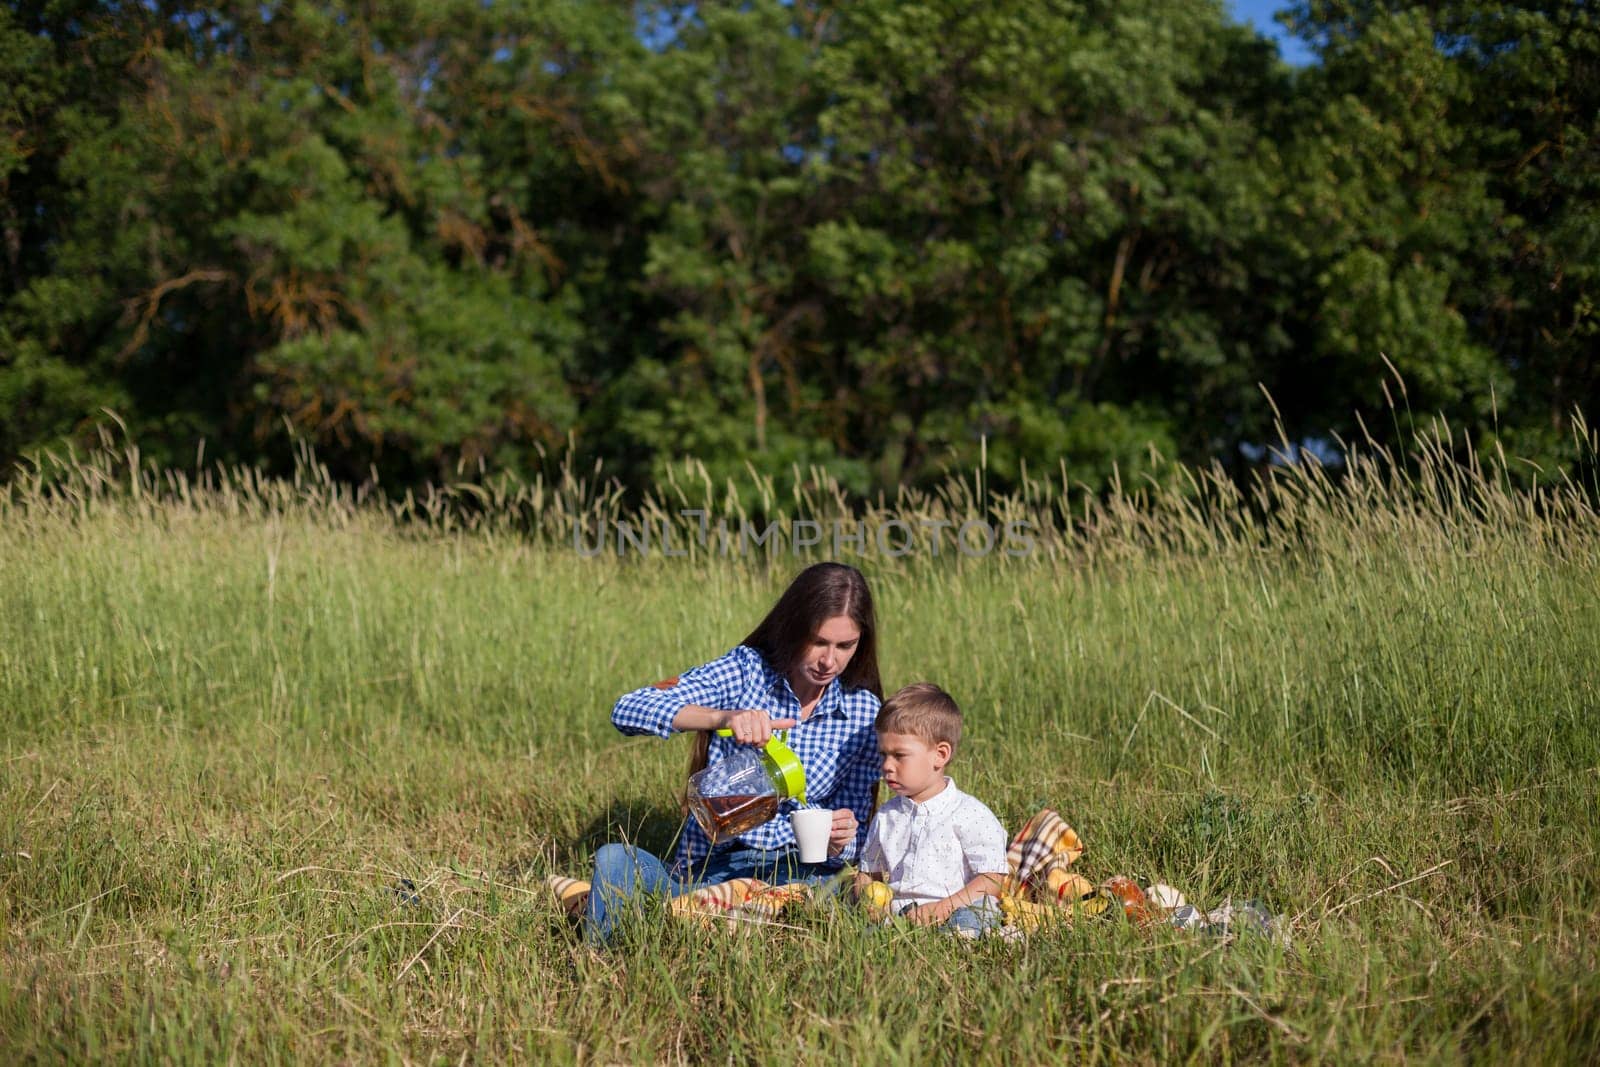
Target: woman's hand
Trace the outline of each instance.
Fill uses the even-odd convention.
[[[796,720],[788,718],[772,719],[766,711],[749,709],[729,712],[722,728],[731,729],[735,740],[741,744],[763,745],[770,739],[774,731],[791,728],[796,725]]]
[[[837,809],[832,812],[833,820],[829,840],[829,855],[836,857],[841,854],[845,847],[855,840],[859,822],[851,809]]]

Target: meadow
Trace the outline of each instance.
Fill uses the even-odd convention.
[[[40,460],[0,489],[0,1047],[7,1062],[879,1062],[1583,1062],[1600,1055],[1600,680],[1600,536],[1593,485],[1518,482],[1513,460],[1478,463],[1437,427],[1400,453],[1355,448],[1341,477],[1301,458],[1236,487],[1219,472],[1170,467],[1102,498],[1084,495],[1059,471],[1002,497],[977,472],[854,511],[819,470],[787,497],[752,475],[764,518],[1028,521],[1040,536],[1029,555],[846,554],[875,584],[886,686],[938,680],[967,708],[969,736],[951,772],[1013,828],[1042,804],[1059,809],[1088,845],[1081,872],[1171,882],[1199,904],[1254,897],[1285,917],[1291,940],[1223,939],[1088,920],[1016,943],[867,928],[854,912],[820,910],[745,937],[702,932],[650,914],[607,953],[585,949],[541,885],[549,873],[579,874],[599,843],[627,838],[664,851],[674,839],[687,743],[622,738],[607,719],[616,695],[716,656],[738,641],[807,557],[784,547],[741,558],[695,546],[686,506],[737,521],[749,498],[688,468],[639,505],[593,475],[524,482],[484,477],[399,500],[334,484],[308,455],[292,481],[241,470],[152,471],[128,448]],[[688,556],[580,554],[570,524],[624,518],[675,522]]]

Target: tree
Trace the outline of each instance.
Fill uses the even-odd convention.
[[[1315,281],[1322,300],[1315,349],[1330,374],[1375,384],[1383,378],[1378,353],[1388,354],[1411,388],[1410,403],[1425,413],[1440,412],[1490,445],[1498,432],[1519,453],[1547,463],[1553,472],[1573,457],[1569,418],[1600,399],[1594,351],[1600,165],[1595,136],[1600,107],[1600,33],[1589,5],[1444,2],[1425,6],[1320,0],[1295,6],[1289,20],[1321,53],[1322,65],[1306,82],[1316,110],[1294,154],[1306,191],[1305,255],[1323,265]],[[1318,417],[1333,424],[1338,414],[1324,409]],[[1357,400],[1373,403],[1371,386]]]
[[[581,300],[559,286],[568,261],[542,231],[567,224],[527,182],[484,185],[485,151],[494,153],[498,50],[536,35],[545,6],[460,3],[343,12],[301,2],[274,8],[251,4],[47,7],[6,27],[19,53],[53,45],[58,91],[27,107],[39,144],[34,232],[20,235],[30,270],[12,278],[2,326],[15,354],[0,389],[42,399],[7,426],[10,450],[62,431],[94,401],[122,408],[151,456],[176,460],[202,435],[238,457],[258,453],[280,418],[314,443],[336,471],[357,479],[377,465],[402,482],[444,475],[463,457],[516,465],[538,445],[559,443],[576,423],[576,408],[567,377],[576,360]],[[568,180],[591,143],[564,136],[559,87],[548,80],[516,88],[512,107],[541,128],[533,150],[555,180]],[[596,8],[585,28],[599,34],[606,13]],[[543,69],[523,45],[522,69]]]

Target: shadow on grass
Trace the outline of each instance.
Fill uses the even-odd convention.
[[[587,879],[591,871],[594,853],[603,845],[610,843],[628,844],[649,851],[668,863],[687,817],[677,805],[657,797],[636,796],[616,799],[594,812],[575,837],[564,841],[547,839],[546,847],[530,854],[508,858],[501,870],[502,874],[520,877],[547,870]]]
[[[590,857],[601,846],[608,843],[626,843],[644,849],[664,859],[668,859],[682,831],[687,816],[679,806],[656,797],[633,797],[614,801],[594,816],[570,847],[572,854]]]

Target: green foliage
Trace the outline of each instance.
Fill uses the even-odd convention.
[[[1448,413],[1462,424],[1486,427],[1496,416],[1535,457],[1558,468],[1571,458],[1562,442],[1575,409],[1593,410],[1600,378],[1594,358],[1600,177],[1600,27],[1589,4],[1511,4],[1463,0],[1423,6],[1316,0],[1295,5],[1290,21],[1322,49],[1323,64],[1306,77],[1316,134],[1297,166],[1311,196],[1323,267],[1317,277],[1323,312],[1317,343],[1323,356],[1347,378],[1376,382],[1371,363],[1383,351],[1413,385],[1411,404]]]
[[[1399,371],[1412,410],[1521,444],[1553,474],[1570,467],[1573,413],[1597,407],[1600,282],[1600,29],[1588,4],[1307,0],[1286,17],[1319,50],[1318,64],[1293,72],[1216,0],[969,4],[935,0],[656,3],[526,0],[504,3],[105,5],[59,1],[0,8],[0,464],[68,437],[84,438],[113,407],[153,457],[178,462],[204,437],[213,455],[286,465],[279,425],[312,442],[339,476],[409,485],[452,477],[463,460],[528,472],[561,444],[643,486],[684,457],[701,459],[719,482],[751,468],[789,489],[796,466],[829,465],[853,493],[931,483],[991,445],[1001,481],[1066,461],[1093,488],[1149,449],[1238,468],[1274,433],[1265,385],[1291,438],[1355,436]]]

